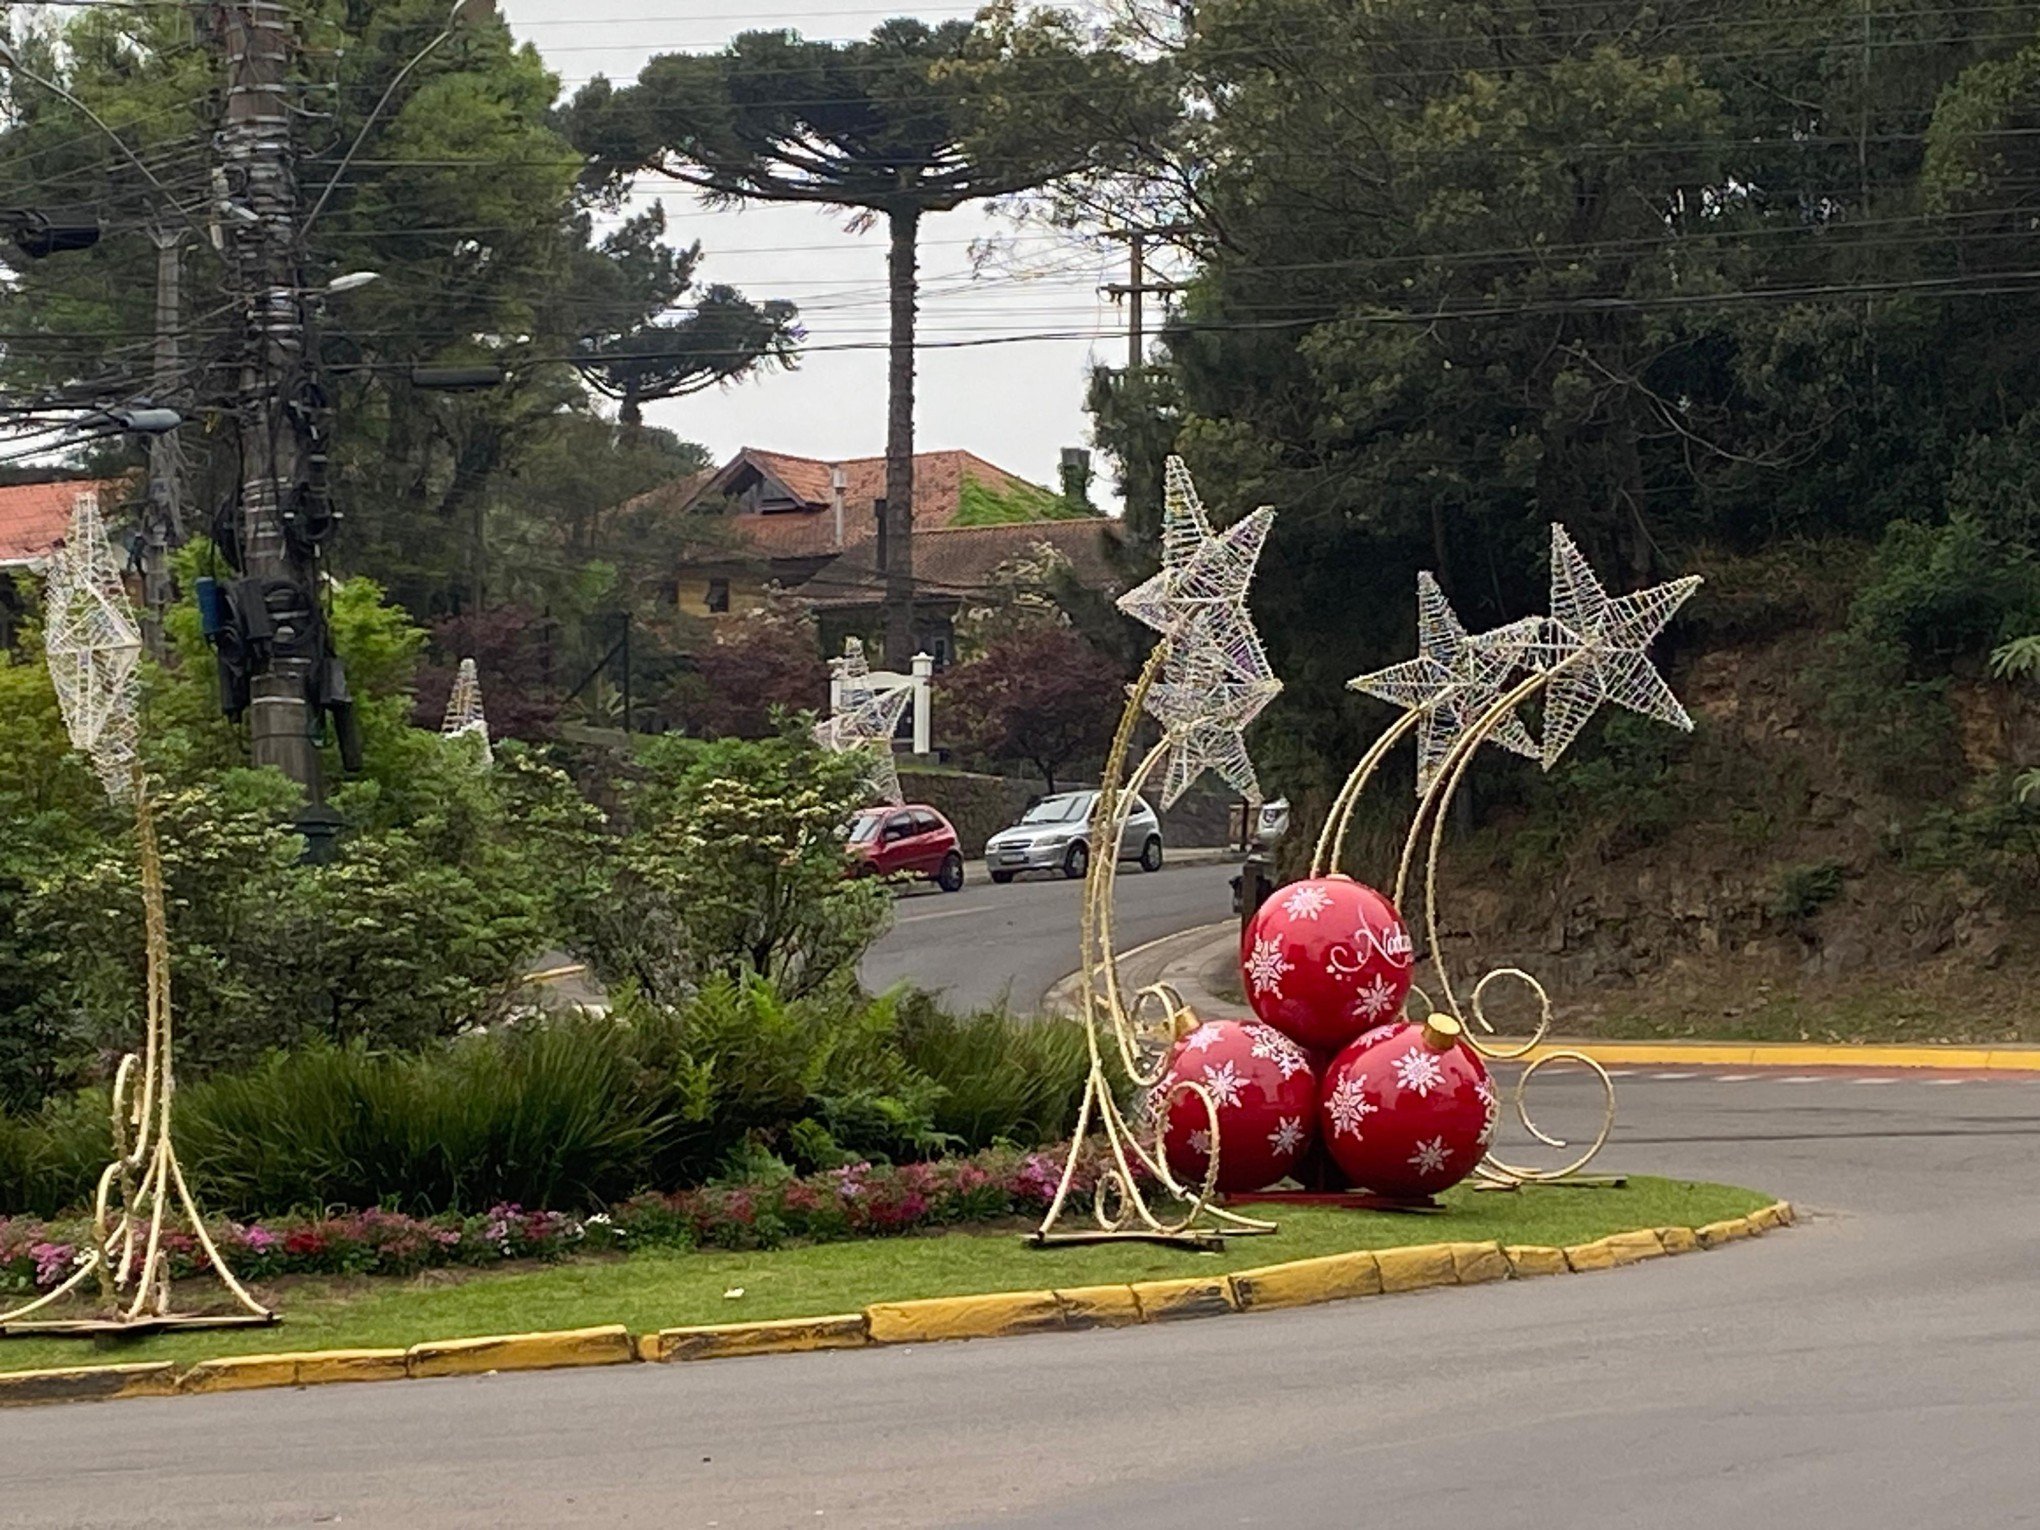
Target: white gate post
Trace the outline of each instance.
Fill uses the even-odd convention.
[[[912,681],[914,693],[913,704],[913,746],[915,754],[925,757],[932,753],[931,682],[934,660],[929,654],[920,651],[911,660]]]

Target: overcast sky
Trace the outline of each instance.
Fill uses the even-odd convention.
[[[1089,253],[1037,232],[1020,235],[975,207],[923,221],[916,424],[920,450],[965,448],[1038,483],[1055,484],[1060,448],[1090,443],[1082,400],[1092,357],[1118,365],[1124,353],[1124,315],[1096,290],[1102,281],[1124,278],[1106,253]],[[861,234],[845,233],[848,214],[794,205],[708,213],[684,187],[664,192],[650,176],[640,183],[639,199],[663,199],[673,242],[703,244],[702,280],[732,284],[753,298],[785,297],[798,303],[810,348],[796,371],[767,374],[738,386],[647,406],[647,420],[704,443],[721,459],[746,445],[827,458],[882,454],[885,422],[885,234],[882,224]],[[734,0],[503,0],[502,10],[518,36],[537,45],[569,94],[596,73],[629,82],[655,53],[715,50],[740,30],[788,27],[814,39],[863,36],[886,17],[909,13],[934,22],[974,14],[970,5],[874,7],[869,0],[763,0],[750,12]],[[972,243],[1001,234],[1013,244],[994,268],[973,272]],[[1041,333],[1082,336],[945,349],[941,342]],[[1097,498],[1110,499],[1109,470],[1100,461]]]

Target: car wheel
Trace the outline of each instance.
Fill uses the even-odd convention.
[[[1003,871],[995,870],[990,873],[990,878],[993,883],[1001,885],[1010,884],[1014,879],[1014,873],[1010,871]]]
[[[1088,848],[1084,842],[1080,840],[1071,845],[1065,855],[1062,868],[1065,878],[1074,880],[1083,878],[1088,871],[1089,853]]]
[[[937,878],[938,885],[943,891],[952,893],[961,890],[964,884],[964,863],[959,853],[952,851],[943,860]]]
[[[1141,869],[1149,873],[1158,872],[1163,864],[1163,854],[1162,843],[1159,836],[1150,836],[1143,847],[1139,862]]]

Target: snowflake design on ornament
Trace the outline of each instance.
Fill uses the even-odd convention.
[[[1476,1087],[1476,1093],[1482,1104],[1484,1113],[1480,1140],[1483,1146],[1490,1141],[1498,1124],[1499,1106],[1497,1093],[1489,1080],[1481,1079]]]
[[[1428,1175],[1440,1172],[1447,1166],[1450,1156],[1441,1136],[1419,1142],[1414,1153],[1408,1161],[1410,1166],[1422,1174]]]
[[[1301,1117],[1281,1117],[1277,1129],[1268,1135],[1268,1142],[1275,1155],[1283,1157],[1291,1156],[1299,1151],[1303,1138]]]
[[[1331,899],[1323,889],[1310,885],[1303,885],[1295,889],[1284,901],[1282,906],[1291,921],[1306,920],[1316,921],[1320,913],[1331,905]]]
[[[1294,967],[1283,955],[1277,941],[1268,937],[1257,937],[1244,969],[1255,994],[1266,992],[1280,997],[1282,977]]]
[[[1378,1111],[1379,1107],[1369,1102],[1364,1096],[1365,1074],[1343,1078],[1337,1083],[1327,1102],[1327,1110],[1333,1124],[1335,1134],[1351,1134],[1357,1139],[1362,1137],[1362,1127],[1366,1116]]]
[[[1190,1132],[1186,1139],[1186,1144],[1190,1152],[1199,1157],[1208,1158],[1210,1153],[1211,1139],[1208,1131],[1200,1128]]]
[[[1309,1064],[1301,1049],[1285,1035],[1265,1025],[1256,1025],[1248,1027],[1252,1038],[1251,1054],[1254,1058],[1274,1061],[1285,1081],[1298,1072],[1307,1070]]]
[[[1221,1034],[1216,1024],[1206,1023],[1200,1025],[1186,1040],[1186,1051],[1205,1051],[1221,1039]]]
[[[1377,1021],[1395,1006],[1395,998],[1393,990],[1383,977],[1377,975],[1370,985],[1361,989],[1355,997],[1355,1007],[1367,1021]]]
[[[1445,1081],[1443,1069],[1437,1057],[1419,1043],[1394,1062],[1394,1067],[1400,1089],[1418,1093],[1421,1098],[1427,1098],[1431,1088],[1442,1088]]]
[[[1205,1065],[1203,1072],[1203,1081],[1213,1098],[1215,1104],[1220,1107],[1238,1107],[1241,1103],[1241,1090],[1247,1081],[1237,1071],[1233,1063],[1227,1060],[1216,1067]]]

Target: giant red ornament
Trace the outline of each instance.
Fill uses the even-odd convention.
[[[1287,1037],[1266,1025],[1228,1021],[1204,1022],[1176,1044],[1159,1090],[1164,1093],[1179,1083],[1202,1085],[1217,1106],[1219,1159],[1218,1190],[1231,1193],[1259,1190],[1290,1174],[1313,1146],[1317,1130],[1318,1078],[1309,1058]],[[1202,1099],[1184,1088],[1169,1103],[1163,1155],[1178,1179],[1193,1189],[1202,1185],[1210,1162],[1210,1117]]]
[[[1412,944],[1401,916],[1386,897],[1346,876],[1304,879],[1280,889],[1261,905],[1242,940],[1243,989],[1257,1016],[1319,1054],[1335,1051],[1369,1028],[1397,1016],[1411,984]]]
[[[1496,1092],[1484,1066],[1451,1016],[1435,1015],[1421,1023],[1403,1023],[1358,1039],[1325,1070],[1319,1126],[1329,1155],[1354,1183],[1387,1196],[1419,1200],[1464,1180],[1480,1161],[1493,1134],[1498,1108]]]

